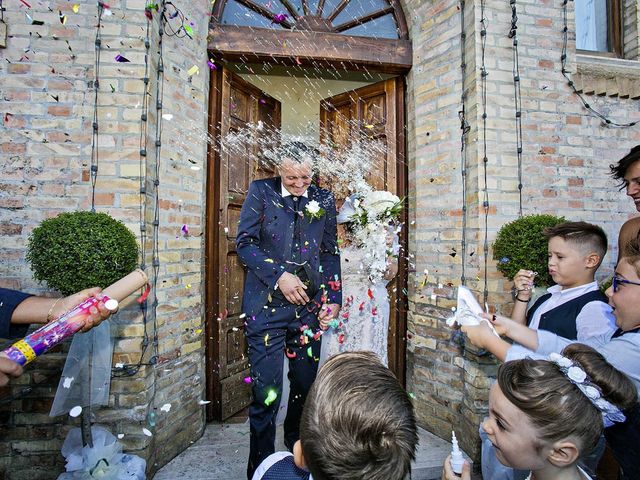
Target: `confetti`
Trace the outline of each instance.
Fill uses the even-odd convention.
[[[82,412],[82,410],[83,410],[81,406],[76,406],[72,408],[69,413],[70,416],[75,418],[79,416]]]
[[[264,401],[264,404],[267,406],[271,405],[277,398],[277,394],[275,390],[269,390],[267,394],[267,396]]]
[[[121,63],[130,63],[130,60],[123,56],[119,54],[115,56],[115,61]]]
[[[80,8],[81,7],[77,4],[75,4],[72,6],[72,10],[74,13],[78,13]]]
[[[269,346],[268,342],[269,340],[269,334],[267,333],[264,337],[264,342],[265,346]]]
[[[252,382],[252,380],[250,376],[248,376],[243,379],[245,384],[251,384]]]
[[[310,345],[307,350],[307,356],[311,358],[313,357],[312,347]]]
[[[193,31],[192,27],[188,25],[184,25],[183,30],[184,28],[185,33],[191,38],[193,37]]]
[[[193,65],[187,72],[188,75],[191,76],[197,75],[199,72],[199,68],[197,65]]]
[[[67,19],[66,15],[64,15],[59,9],[59,19],[61,24],[64,25],[66,24]]]
[[[124,438],[125,435],[122,433],[121,433],[117,435],[117,438],[120,439]]]
[[[181,228],[181,232],[186,236],[187,235],[189,235],[189,229],[187,225],[185,224],[183,224]]]
[[[167,403],[160,408],[161,411],[169,413],[167,412],[169,412],[171,408],[171,404]]]
[[[149,437],[152,437],[153,435],[151,431],[146,428],[143,428],[142,430],[143,434]]]
[[[214,62],[213,59],[209,59],[207,62],[207,64],[210,70],[214,71],[217,70],[217,67]]]
[[[212,402],[205,400],[199,400],[199,405],[206,405]]]
[[[276,24],[280,24],[286,22],[288,15],[283,13],[279,13],[281,14],[276,14],[274,15],[272,23]]]
[[[70,388],[73,381],[74,381],[74,377],[65,377],[63,383],[63,388]]]
[[[28,14],[25,11],[25,16],[27,20],[27,24],[34,25],[44,25],[44,23],[43,21],[35,20]]]

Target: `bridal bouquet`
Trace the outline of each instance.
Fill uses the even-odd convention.
[[[371,190],[358,195],[354,195],[345,201],[351,204],[343,207],[344,213],[341,209],[341,214],[347,215],[352,227],[352,234],[356,243],[365,253],[365,259],[368,266],[370,280],[375,283],[383,279],[387,266],[387,257],[397,253],[390,243],[389,238],[396,235],[399,217],[403,206],[400,198],[388,191],[377,191]]]

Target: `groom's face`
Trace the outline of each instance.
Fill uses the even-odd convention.
[[[282,184],[288,192],[295,196],[302,196],[312,182],[312,166],[310,162],[299,163],[289,159],[284,159],[281,164],[279,170],[282,182]]]

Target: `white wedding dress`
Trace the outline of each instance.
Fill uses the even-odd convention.
[[[390,305],[386,285],[387,281],[382,279],[374,283],[370,280],[368,274],[370,270],[364,251],[355,246],[350,245],[341,249],[341,258],[342,290],[343,305],[338,318],[340,326],[336,329],[330,327],[322,336],[320,365],[331,356],[341,352],[365,350],[374,352],[384,364],[388,365],[387,350],[387,339],[389,324]]]

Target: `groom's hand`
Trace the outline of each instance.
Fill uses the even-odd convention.
[[[289,302],[296,305],[305,305],[310,301],[305,291],[307,287],[302,282],[298,277],[288,272],[284,272],[277,281],[278,287]]]

